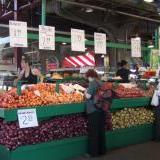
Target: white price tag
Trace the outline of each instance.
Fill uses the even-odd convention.
[[[17,111],[18,119],[20,128],[25,128],[36,127],[38,126],[38,122],[37,117],[36,109],[21,109]]]
[[[107,48],[106,43],[106,34],[100,33],[94,33],[94,43],[95,53],[98,54],[106,54],[107,53],[106,50],[106,46]]]
[[[35,90],[34,93],[35,95],[40,97],[41,95],[39,90]]]
[[[85,49],[85,31],[83,30],[75,29],[71,29],[71,45],[72,51],[83,51],[84,53]]]
[[[55,27],[40,25],[39,26],[39,49],[48,50],[55,50]]]
[[[26,47],[28,46],[27,37],[27,22],[13,21],[9,21],[9,26],[10,42],[10,46],[13,47]]]
[[[138,38],[132,38],[131,41],[131,53],[132,57],[141,57],[141,38],[137,37]]]

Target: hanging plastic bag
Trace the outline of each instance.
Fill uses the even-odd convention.
[[[159,97],[158,92],[159,91],[155,90],[152,98],[151,105],[154,106],[158,106],[159,104]]]

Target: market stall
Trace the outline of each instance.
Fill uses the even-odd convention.
[[[14,88],[0,95],[0,158],[7,160],[34,160],[32,159],[47,160],[54,159],[59,160],[68,159],[80,156],[87,153],[87,117],[85,113],[85,102],[84,93],[87,86],[86,80],[81,76],[79,76],[79,72],[93,68],[98,70],[98,66],[95,66],[94,54],[91,52],[84,52],[83,55],[74,56],[68,56],[64,58],[63,66],[60,68],[55,68],[56,59],[54,59],[52,64],[47,60],[47,66],[50,71],[48,72],[49,76],[46,75],[45,79],[45,83],[41,83],[32,85],[25,85],[21,86],[21,81],[16,88]],[[104,88],[110,85],[115,94],[113,99],[111,108],[107,111],[106,122],[106,138],[107,150],[145,142],[154,138],[154,115],[151,107],[149,107],[151,98],[154,90],[154,86],[150,85],[144,88],[131,84],[118,84],[116,80],[115,83],[105,83]],[[107,45],[108,48],[120,48],[131,49],[131,46],[127,44],[121,44],[108,42]],[[60,36],[55,36],[55,42],[60,43],[71,43],[71,38]],[[32,42],[39,40],[38,34],[32,33],[28,33],[28,39]],[[86,46],[94,46],[94,41],[86,40]],[[149,52],[149,48],[142,47],[142,52]],[[90,63],[86,65],[81,62],[86,58]],[[24,126],[29,124],[33,124],[30,126]],[[65,71],[70,72],[72,73],[65,73]],[[104,75],[105,70],[104,68],[103,73]]]
[[[69,93],[66,93],[66,88],[62,85],[60,85],[59,93],[56,92],[56,84],[40,84],[29,86],[22,90],[20,95],[18,97],[16,89],[13,89],[1,95],[0,99],[1,103],[0,116],[1,117],[0,124],[1,131],[0,138],[0,158],[7,160],[20,160],[25,159],[29,160],[38,159],[42,160],[45,159],[49,160],[53,157],[52,159],[68,159],[83,155],[87,152],[87,118],[85,114],[85,107],[83,95],[83,92],[73,90]],[[128,146],[129,145],[145,142],[154,138],[154,115],[152,109],[150,107],[150,99],[149,95],[145,95],[143,90],[138,90],[138,88],[129,88],[125,85],[125,92],[129,96],[125,98],[118,93],[122,93],[122,86],[120,85],[113,89],[116,94],[116,96],[109,111],[107,112],[106,123],[106,139],[107,149],[111,149]],[[20,128],[18,112],[23,109],[35,109],[36,111],[39,126],[30,128]],[[147,90],[151,95],[153,91],[152,87]],[[31,119],[27,117],[23,121],[27,122]],[[110,86],[111,84],[105,83],[104,87]],[[46,91],[48,96],[46,98]],[[55,98],[51,98],[53,95]]]

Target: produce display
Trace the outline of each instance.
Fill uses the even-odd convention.
[[[58,93],[56,93],[55,88],[56,90],[56,85],[54,84],[41,83],[41,84],[32,85],[23,90],[21,95],[19,97],[17,94],[17,89],[15,88],[11,89],[11,90],[4,93],[5,94],[0,95],[0,107],[3,108],[14,108],[36,106],[41,106],[55,104],[62,104],[79,103],[83,101],[84,99],[84,97],[82,93],[74,91],[69,94],[70,93],[66,93],[60,86],[60,92]]]
[[[145,108],[125,108],[125,109],[112,113],[112,120],[113,130],[118,129],[124,128],[128,128],[133,126],[145,124],[152,123],[154,122],[154,115],[153,111]]]
[[[46,142],[55,140],[59,140],[65,138],[75,137],[87,135],[87,119],[85,115],[81,114],[74,114],[74,115],[55,117],[50,120],[44,121],[39,123],[39,127],[30,128],[22,129],[19,128],[18,122],[15,122],[7,123],[1,119],[0,122],[0,144],[1,144],[7,147],[7,149],[12,150],[13,150],[20,146],[35,144],[43,142]],[[111,123],[111,117],[110,115],[108,116],[107,114],[106,126],[106,130],[110,130],[112,126],[111,127],[110,121]]]
[[[127,98],[142,97],[152,97],[153,93],[154,93],[154,89],[156,89],[152,86],[148,86],[150,87],[146,90],[142,90],[144,89],[139,88],[136,86],[135,86],[128,84],[128,86],[125,86],[121,84],[119,85],[118,86],[114,88],[114,91],[117,97],[122,98]]]
[[[56,80],[60,79],[63,79],[63,76],[57,73],[53,73],[52,76],[53,79],[58,79]]]

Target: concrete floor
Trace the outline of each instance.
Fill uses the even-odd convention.
[[[160,141],[159,143],[155,142],[148,142],[148,143],[136,145],[125,148],[109,151],[105,156],[97,158],[79,158],[75,160],[160,160]]]

